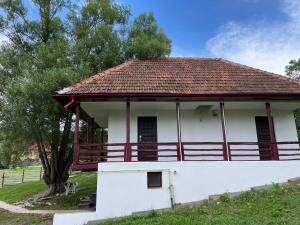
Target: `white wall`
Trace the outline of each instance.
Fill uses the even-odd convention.
[[[171,208],[171,194],[174,198],[174,204],[194,202],[207,199],[209,195],[220,194],[227,192],[235,192],[247,190],[254,186],[266,185],[275,182],[286,182],[288,179],[300,176],[300,161],[258,161],[256,162],[147,162],[115,163],[100,163],[99,166],[97,190],[97,207],[96,212],[92,213],[55,214],[54,219],[54,225],[81,225],[92,220],[97,220],[129,215],[135,212],[157,209]],[[149,189],[147,186],[147,173],[153,171],[162,171],[162,188],[155,188]],[[173,193],[170,192],[170,187],[172,187]]]
[[[181,114],[182,136],[182,141],[222,141],[222,134],[220,118],[220,113],[216,111],[217,115],[213,115],[212,111],[205,111],[201,112],[193,110],[182,110]],[[257,141],[255,121],[255,116],[266,116],[266,113],[262,110],[251,110],[226,110],[225,114],[226,120],[226,128],[228,141]],[[175,110],[153,110],[155,109],[146,111],[140,110],[131,111],[131,142],[137,142],[137,116],[157,116],[157,120],[158,142],[170,142],[177,141],[176,118]],[[292,110],[273,110],[272,113],[273,114],[275,130],[277,141],[297,141],[297,135],[294,116]],[[125,114],[125,110],[109,111],[108,134],[108,142],[113,143],[126,142]]]

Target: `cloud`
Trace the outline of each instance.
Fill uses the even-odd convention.
[[[8,42],[9,40],[7,37],[1,34],[0,35],[0,46]]]
[[[234,21],[231,21],[223,25],[218,33],[212,38],[207,41],[206,45],[206,49],[211,56],[216,57],[220,57],[235,61],[244,64],[277,73],[283,74],[285,67],[291,59],[300,58],[300,0],[281,0],[282,11],[287,15],[287,20],[282,22],[269,25],[259,21],[253,24],[245,24]]]

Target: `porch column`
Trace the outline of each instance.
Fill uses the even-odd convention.
[[[224,103],[222,102],[221,101],[220,106],[221,121],[222,127],[223,144],[223,155],[224,161],[229,161],[231,160],[230,157],[227,157],[230,155],[229,152],[227,138],[226,129],[225,112],[224,107]]]
[[[76,164],[78,164],[79,160],[79,119],[80,107],[80,103],[76,103],[75,113],[76,117],[75,121],[74,136],[73,156],[73,169],[76,169]]]
[[[101,131],[101,144],[104,144],[104,128],[102,126]]]
[[[94,139],[95,127],[95,123],[94,118],[91,118],[91,127],[90,142],[93,143],[94,143]]]
[[[275,133],[273,120],[272,116],[270,103],[266,103],[266,110],[268,119],[268,123],[270,136],[271,144],[270,149],[271,147],[271,154],[272,160],[277,160],[279,159],[278,155],[278,151],[277,146]]]
[[[130,137],[130,101],[127,101],[126,104],[126,145],[124,155],[124,161],[131,161],[131,154]]]
[[[177,151],[177,160],[180,161],[184,160],[184,155],[183,148],[181,140],[181,128],[180,111],[180,103],[178,102],[176,102],[176,111],[177,127],[177,138],[178,142]]]

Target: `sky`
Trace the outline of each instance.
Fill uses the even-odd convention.
[[[265,70],[281,74],[285,73],[285,67],[291,59],[300,58],[300,0],[118,0],[116,1],[130,6],[134,17],[141,13],[153,11],[157,20],[158,24],[172,41],[172,51],[171,56],[190,57],[210,57],[223,58]]]
[[[116,2],[127,5],[131,8],[132,15],[131,20],[135,17],[144,12],[154,12],[158,24],[172,41],[172,51],[171,56],[184,57],[204,57],[223,58],[265,70],[281,74],[285,73],[285,67],[291,59],[300,58],[300,0],[115,0]],[[0,41],[6,39],[0,35]],[[31,0],[23,0],[27,3]]]

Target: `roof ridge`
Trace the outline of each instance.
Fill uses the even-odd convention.
[[[283,75],[274,73],[269,71],[264,70],[253,67],[243,64],[234,62],[226,59],[220,58],[220,61],[241,67],[246,68],[252,69],[260,72],[266,73],[271,76],[278,78],[283,79],[290,82],[297,83],[299,85],[300,85],[300,81],[297,80]]]
[[[175,56],[172,56],[168,57],[165,58],[169,59],[187,59],[202,60],[221,60],[221,58],[207,57],[185,57]]]

